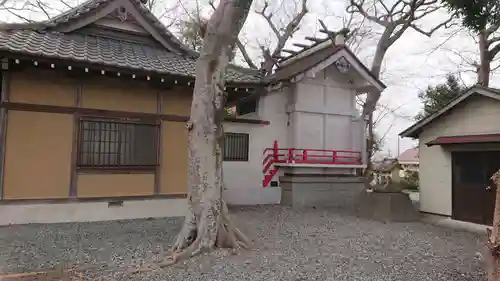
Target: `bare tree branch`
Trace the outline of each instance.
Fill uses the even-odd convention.
[[[442,7],[438,0],[400,0],[395,2],[390,8],[381,0],[375,0],[373,4],[375,11],[377,6],[381,6],[386,13],[375,16],[370,14],[368,10],[364,8],[365,0],[349,0],[350,5],[347,8],[347,12],[354,14],[356,13],[362,15],[363,17],[376,23],[385,28],[377,44],[377,49],[372,64],[371,71],[374,76],[378,78],[380,76],[380,72],[383,60],[387,51],[404,33],[409,27],[425,35],[429,36],[440,28],[446,27],[452,21],[453,17],[448,18],[447,20],[435,26],[429,31],[425,31],[416,25],[416,21],[438,10]],[[380,93],[373,93],[367,97],[368,99],[363,111],[363,115],[367,115],[375,109],[375,104],[380,97]]]
[[[272,19],[273,15],[273,13],[271,12],[266,14],[266,11],[269,7],[269,2],[265,0],[263,8],[259,11],[260,10],[256,10],[255,12],[263,17],[267,22],[269,26],[274,33],[278,38],[282,35],[281,34],[279,30],[274,23]]]
[[[47,7],[43,2],[37,0],[36,3],[35,1],[37,7],[44,13],[48,20],[51,17],[47,10],[46,9],[46,8],[50,8],[51,7]]]
[[[70,5],[65,1],[64,0],[60,0],[61,3],[68,9],[74,8]]]
[[[34,22],[34,21],[27,18],[15,12],[14,13],[15,9],[9,8],[4,10],[6,10],[6,11],[12,15],[13,15],[19,19],[25,22],[32,23],[30,22]]]
[[[258,68],[253,62],[250,56],[247,51],[245,46],[241,41],[239,38],[236,41],[236,45],[241,53],[243,57],[243,58],[250,68],[258,69],[256,68]]]
[[[387,6],[387,1],[381,0],[374,0],[369,8],[365,8],[367,5],[364,0],[349,0],[349,4],[346,11],[351,14],[358,14],[382,27],[383,31],[378,41],[370,70],[373,76],[378,79],[380,77],[385,56],[390,47],[410,28],[425,35],[429,36],[437,30],[447,25],[452,20],[450,19],[434,27],[429,31],[425,31],[421,28],[415,22],[441,9],[442,5],[438,0],[397,0],[393,2],[391,7]],[[381,92],[376,89],[366,95],[366,100],[363,105],[362,114],[362,118],[368,117],[368,135],[367,158],[370,160],[373,152],[373,143],[374,137],[373,133],[374,123],[373,114],[377,107],[377,104],[381,96]],[[371,162],[369,160],[365,175],[368,179],[370,175]],[[383,13],[379,12],[381,9]]]
[[[348,6],[346,10],[349,13],[353,13],[351,14],[357,13],[361,15],[365,18],[378,24],[382,26],[387,26],[391,23],[387,20],[383,20],[379,17],[373,16],[368,13],[363,7],[365,0],[361,0],[357,3],[356,0],[350,0],[350,6]]]
[[[73,8],[76,1],[60,0],[0,0],[0,10],[4,11],[14,16],[18,21],[31,23],[37,21],[32,19],[33,18],[42,15],[44,19],[49,19],[56,15]],[[146,4],[147,8],[152,11],[160,6],[164,2],[156,0],[149,0]],[[164,12],[160,13],[155,13],[158,18],[162,19],[176,8],[166,8]],[[166,23],[167,27],[176,22],[170,22]]]
[[[262,9],[255,12],[262,16],[266,21],[276,37],[277,41],[276,45],[272,51],[260,45],[264,59],[261,69],[267,74],[271,73],[272,69],[276,62],[274,58],[280,54],[288,41],[299,28],[300,24],[305,16],[308,12],[307,5],[307,0],[296,0],[300,2],[300,10],[296,14],[292,16],[289,22],[286,25],[285,23],[283,28],[279,29],[276,25],[273,20],[273,13],[267,11],[270,6],[270,2],[266,0]],[[285,1],[281,2],[285,4]],[[287,0],[286,3],[290,3]]]
[[[411,24],[410,27],[416,31],[428,37],[431,37],[433,33],[440,29],[444,27],[447,28],[451,26],[449,24],[455,19],[455,15],[451,15],[448,19],[435,26],[430,30],[429,31],[425,31],[416,25],[415,24]]]
[[[237,38],[236,41],[236,45],[238,49],[242,55],[245,62],[250,68],[256,69],[258,68],[252,59],[247,51],[245,46],[239,38]],[[216,6],[215,5],[214,0],[209,0],[208,3],[211,8],[215,11],[216,10]],[[199,6],[197,3],[198,14],[199,16]]]

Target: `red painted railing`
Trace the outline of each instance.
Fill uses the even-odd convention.
[[[279,169],[275,164],[307,164],[316,165],[320,164],[327,165],[362,165],[362,157],[361,152],[357,151],[341,150],[328,150],[314,149],[292,148],[279,148],[277,141],[274,141],[273,148],[266,148],[263,153],[264,157],[263,164],[263,171],[264,175],[263,186],[265,189],[269,184]]]

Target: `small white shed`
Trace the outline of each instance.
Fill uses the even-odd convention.
[[[419,140],[419,157],[420,207],[422,212],[448,216],[454,219],[488,225],[492,224],[495,195],[494,188],[490,188],[492,183],[489,179],[500,167],[500,90],[496,89],[474,86],[459,96],[438,112],[416,123],[401,133],[401,137],[410,137]]]

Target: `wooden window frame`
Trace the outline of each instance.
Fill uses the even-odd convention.
[[[159,122],[148,120],[125,118],[117,118],[90,116],[83,116],[78,119],[77,159],[76,162],[77,171],[137,171],[154,172],[159,164],[159,157],[158,153],[159,149],[158,137],[160,133],[160,126]],[[112,164],[108,163],[106,164],[96,163],[92,160],[88,163],[84,163],[83,156],[85,152],[83,151],[85,139],[84,134],[85,129],[84,126],[85,122],[107,124],[120,124],[133,127],[137,126],[141,128],[147,127],[151,127],[155,130],[151,140],[153,145],[148,153],[152,155],[154,154],[154,159],[149,159],[143,164],[128,164],[116,163]],[[135,149],[137,149],[136,138],[139,134],[134,132],[131,137],[134,139],[128,141],[132,143],[131,149],[136,153]],[[120,159],[124,153],[118,150],[116,154],[117,159]],[[99,132],[99,139],[102,135],[110,134],[110,131],[104,131],[105,133]],[[97,162],[101,162],[101,156],[97,156]],[[132,162],[136,162],[137,160],[134,154]],[[120,140],[115,141],[120,148]],[[101,140],[98,140],[98,143],[105,143]],[[142,147],[146,148],[148,146],[137,146],[142,148]],[[91,139],[90,144],[95,143]],[[103,154],[111,154],[111,151]],[[100,150],[96,155],[100,155]],[[119,162],[120,160],[116,160],[113,162]],[[132,157],[130,156],[125,156],[125,158]],[[111,161],[109,157],[107,161]],[[118,129],[123,130],[123,127]]]

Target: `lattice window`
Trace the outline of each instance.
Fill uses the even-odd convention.
[[[147,169],[156,167],[158,161],[157,156],[157,138],[159,131],[159,127],[154,124],[138,123],[131,121],[93,119],[82,119],[80,122],[80,127],[79,154],[77,163],[80,168],[112,168]]]
[[[224,161],[248,161],[249,149],[249,134],[241,133],[225,133],[224,144]]]

